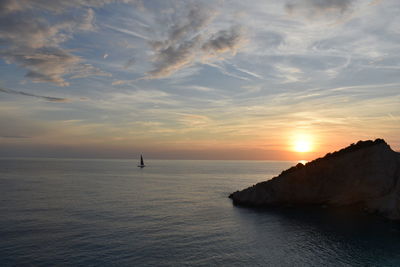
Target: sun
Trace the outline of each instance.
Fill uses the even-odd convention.
[[[313,146],[313,139],[314,139],[312,135],[304,133],[298,133],[293,136],[292,137],[292,150],[296,152],[301,153],[309,152],[313,151],[314,147]]]
[[[294,150],[297,152],[310,152],[312,149],[311,142],[308,140],[302,139],[298,139],[300,140],[296,140],[294,146]]]

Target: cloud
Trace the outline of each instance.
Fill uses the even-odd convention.
[[[325,14],[338,15],[342,15],[350,11],[351,11],[352,5],[355,0],[299,0],[287,2],[285,6],[285,10],[290,14],[301,14],[306,16],[310,18],[314,18]]]
[[[142,105],[148,105],[148,104],[160,106],[169,106],[169,107],[178,105],[180,103],[175,99],[171,95],[163,91],[150,89],[144,90],[138,90],[129,92],[125,92],[113,93],[108,96],[108,100],[105,101],[106,105],[110,105],[109,107],[113,109],[115,108],[120,109],[123,107],[129,106],[130,108],[134,107],[136,108]]]
[[[136,60],[135,58],[132,58],[130,59],[125,63],[123,67],[124,69],[128,69],[129,68],[135,64]]]
[[[76,32],[85,31],[91,31],[95,30],[94,22],[95,16],[94,10],[90,8],[100,6],[112,2],[104,0],[100,1],[78,0],[67,1],[55,0],[37,0],[33,1],[27,0],[3,0],[0,5],[0,57],[10,64],[17,64],[27,70],[26,77],[30,78],[33,82],[49,82],[54,83],[60,86],[66,86],[70,85],[66,78],[80,78],[95,75],[110,75],[89,64],[84,64],[83,59],[61,46],[65,42],[71,39]],[[70,9],[75,9],[74,13],[78,17],[70,17],[66,12]],[[46,10],[53,13],[45,17],[41,10]]]
[[[154,52],[153,61],[155,62],[153,70],[148,72],[148,78],[163,78],[168,76],[180,69],[192,63],[196,54],[201,37],[199,31],[203,29],[211,22],[215,15],[215,12],[207,9],[203,6],[199,6],[195,6],[190,8],[186,15],[175,19],[174,23],[168,30],[168,34],[166,40],[160,41],[154,40],[149,42]]]
[[[21,141],[25,139],[35,138],[37,137],[44,136],[50,132],[54,130],[53,124],[49,124],[44,122],[45,121],[38,120],[37,116],[33,113],[27,114],[23,112],[21,114],[21,109],[15,110],[11,110],[7,107],[2,109],[0,116],[0,138],[5,138],[9,140],[4,142],[13,141],[9,139],[15,139]]]
[[[124,85],[132,82],[135,80],[115,80],[117,81],[113,81],[112,84],[113,85]]]
[[[6,14],[29,10],[45,10],[57,13],[62,13],[69,9],[74,8],[81,8],[98,7],[115,2],[132,3],[140,6],[142,5],[142,1],[138,0],[67,0],[69,1],[61,0],[2,0],[0,3],[0,14]]]
[[[223,74],[237,79],[248,81],[250,80],[249,77],[248,77],[239,74],[241,74],[245,73],[241,71],[236,68],[233,69],[233,71],[228,69],[224,63],[222,61],[221,65],[220,63],[208,63],[208,65],[217,69]]]
[[[39,95],[28,93],[22,91],[18,91],[9,89],[1,88],[0,86],[0,92],[6,93],[9,94],[19,95],[33,97],[37,98],[50,102],[58,102],[56,103],[70,102],[71,100],[67,98],[62,98],[54,97]]]
[[[20,139],[20,138],[22,139],[27,138],[31,138],[30,136],[16,135],[12,135],[0,134],[0,138],[8,138],[17,139],[15,138]]]
[[[118,32],[141,39],[146,40],[150,40],[150,38],[144,35],[134,31],[125,29],[123,28],[111,26],[112,25],[103,24],[103,27],[105,27],[114,31]],[[127,47],[136,47],[132,45],[133,44],[127,43],[121,43],[122,46]]]
[[[177,114],[183,116],[178,121],[186,127],[193,128],[202,128],[208,125],[211,121],[212,120],[208,117],[203,115],[193,114]],[[189,129],[184,129],[187,130],[191,130]]]
[[[17,48],[0,54],[6,61],[8,63],[15,63],[27,69],[26,77],[30,78],[34,82],[50,82],[55,83],[60,86],[67,86],[70,84],[64,80],[63,75],[71,73],[71,69],[75,67],[80,62],[80,58],[68,53],[62,49],[52,47],[54,48],[44,48],[32,50],[30,49]]]
[[[181,41],[181,40],[186,38],[188,34],[195,33],[200,30],[206,26],[212,21],[215,16],[215,11],[204,8],[206,7],[195,6],[188,13],[187,17],[182,21],[172,26],[170,32],[168,40],[169,43],[176,43]]]
[[[103,76],[110,77],[113,75],[110,73],[105,72],[100,69],[93,66],[89,64],[80,64],[75,66],[73,67],[75,68],[71,69],[71,76],[69,76],[70,79],[74,79],[87,77],[92,76]]]
[[[208,40],[202,45],[202,49],[207,52],[212,54],[216,53],[216,54],[228,52],[236,53],[237,48],[238,48],[243,40],[241,27],[237,26],[236,27],[232,27],[228,30],[221,30],[215,34]]]
[[[182,89],[194,90],[204,92],[214,91],[216,89],[209,87],[193,85],[187,85],[185,86],[181,86]]]
[[[198,43],[200,37],[196,38],[182,43],[177,45],[170,45],[163,49],[158,50],[154,58],[155,64],[155,68],[148,73],[151,78],[163,78],[168,76],[180,69],[192,63],[193,63],[196,52],[196,47]]]
[[[111,75],[85,62],[84,58],[76,55],[74,51],[63,47],[67,41],[72,40],[77,33],[87,31],[94,31],[98,29],[95,24],[95,12],[96,8],[112,3],[118,2],[135,4],[138,8],[144,8],[142,1],[136,0],[71,0],[67,1],[57,0],[3,0],[0,4],[0,57],[10,64],[15,64],[23,68],[27,71],[25,76],[34,82],[49,82],[61,86],[70,86],[70,79],[92,76],[111,76]],[[154,26],[162,37],[156,38],[151,33],[148,37],[131,30],[127,30],[120,26],[102,25],[110,29],[137,37],[149,44],[152,63],[152,68],[145,73],[144,79],[156,79],[168,77],[180,70],[190,66],[201,60],[218,60],[222,58],[221,54],[229,52],[234,56],[242,38],[240,27],[222,28],[227,26],[209,27],[211,23],[217,15],[217,11],[213,8],[202,3],[191,2],[193,4],[185,4],[183,8],[176,9],[172,13],[160,12],[156,21],[162,23]],[[135,57],[128,60],[123,68],[128,69],[139,59]],[[108,52],[102,56],[105,60],[108,56]]]
[[[149,42],[153,52],[153,69],[148,72],[145,78],[152,79],[164,78],[169,76],[182,69],[192,65],[200,58],[205,59],[215,58],[219,55],[228,52],[235,54],[240,42],[244,39],[240,26],[232,27],[226,31],[226,29],[220,30],[213,34],[207,33],[207,28],[216,16],[216,12],[204,6],[197,5],[190,9],[185,16],[176,19],[173,25],[169,28],[166,40],[154,40]]]
[[[93,10],[94,9],[88,8],[87,11],[86,15],[84,16],[82,20],[78,25],[79,30],[84,31],[91,31],[95,30],[94,22],[95,18],[95,14]]]
[[[376,5],[380,4],[383,0],[374,0],[369,4],[372,5]]]

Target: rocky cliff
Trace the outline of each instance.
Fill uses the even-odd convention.
[[[309,205],[336,206],[354,205],[360,208],[379,213],[391,219],[400,220],[400,153],[393,151],[387,143],[381,139],[373,141],[361,141],[334,153],[328,153],[325,157],[314,160],[304,165],[300,163],[293,167],[284,171],[278,176],[270,180],[262,182],[241,191],[234,192],[229,196],[235,205],[266,206],[305,206]]]

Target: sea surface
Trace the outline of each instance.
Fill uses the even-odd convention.
[[[31,159],[0,159],[0,266],[225,266],[400,266],[400,223],[390,222],[379,217],[340,210],[256,209],[233,206],[228,196],[232,192],[271,178],[297,162],[249,161],[229,161],[147,160],[145,169],[138,169],[136,160]]]

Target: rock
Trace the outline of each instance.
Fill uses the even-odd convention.
[[[315,205],[327,207],[334,206],[356,206],[363,210],[380,213],[389,219],[400,220],[400,153],[393,151],[383,139],[377,139],[373,141],[360,141],[334,153],[328,153],[324,158],[319,158],[304,165],[300,163],[284,171],[278,176],[264,182],[259,183],[241,191],[236,191],[229,196],[235,205],[264,206],[304,206]]]

